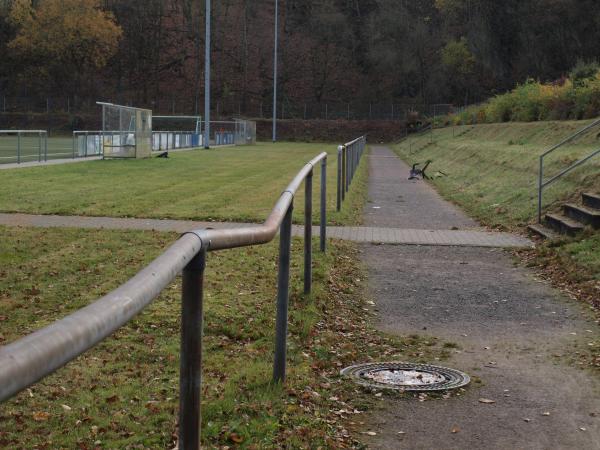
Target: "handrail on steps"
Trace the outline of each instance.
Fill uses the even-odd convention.
[[[600,153],[600,148],[585,157],[577,161],[548,180],[544,182],[544,159],[549,155],[594,128],[600,125],[600,119],[597,119],[575,133],[549,149],[539,156],[538,195],[538,216],[537,214],[538,223],[542,223],[542,212],[543,190],[548,186],[581,165],[585,163]]]

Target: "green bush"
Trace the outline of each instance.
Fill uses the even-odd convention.
[[[530,79],[510,92],[493,97],[483,104],[466,108],[448,118],[448,123],[457,124],[495,123],[512,121],[529,122],[547,120],[589,119],[600,115],[600,69],[597,63],[579,63],[571,72],[571,78],[559,80],[553,83],[543,83]]]

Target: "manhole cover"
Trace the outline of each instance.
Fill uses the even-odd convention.
[[[441,391],[455,389],[467,385],[470,381],[470,377],[466,374],[453,369],[423,364],[401,363],[370,363],[351,366],[342,370],[341,374],[352,378],[358,383],[365,386],[383,389],[392,389],[404,391]]]

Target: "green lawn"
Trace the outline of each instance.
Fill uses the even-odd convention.
[[[362,394],[355,386],[338,378],[341,366],[383,358],[429,362],[447,355],[450,344],[420,337],[386,338],[370,328],[364,293],[365,277],[357,263],[358,253],[354,246],[333,241],[326,256],[315,251],[313,296],[303,297],[301,275],[302,241],[293,240],[288,355],[288,379],[284,387],[271,384],[275,308],[277,244],[209,254],[206,274],[203,390],[203,444],[208,448],[239,445],[245,448],[332,448],[336,446],[356,446],[343,430],[348,429],[357,437],[363,430],[360,415],[339,414],[338,410],[363,411],[379,400],[371,394]],[[177,430],[180,314],[180,279],[175,280],[149,308],[107,340],[52,375],[2,405],[0,412],[0,448],[174,448]],[[127,280],[178,236],[162,233],[0,227],[0,344],[6,344],[85,305]]]
[[[367,165],[363,164],[341,213],[335,213],[337,161],[337,146],[330,144],[279,143],[242,147],[233,147],[204,151],[172,152],[169,159],[123,160],[92,161],[76,164],[0,171],[1,190],[0,211],[46,214],[187,219],[261,222],[266,218],[280,194],[305,163],[323,151],[329,152],[328,177],[328,208],[330,221],[334,223],[356,223],[360,221],[365,194]],[[317,221],[320,180],[320,169],[316,169],[314,183],[314,213]],[[296,222],[302,221],[304,197],[302,188],[296,199],[294,218]]]

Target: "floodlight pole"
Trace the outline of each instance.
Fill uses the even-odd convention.
[[[211,0],[205,0],[206,7],[205,18],[205,33],[206,31],[205,40],[205,122],[204,145],[205,150],[210,148],[210,96],[211,90],[210,86],[211,76],[211,59],[210,61],[211,53]]]
[[[275,22],[274,45],[274,72],[273,81],[274,85],[273,90],[273,126],[272,139],[274,143],[277,141],[277,88],[278,66],[278,0],[275,0]]]

